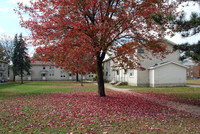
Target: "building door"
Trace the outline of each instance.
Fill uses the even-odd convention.
[[[42,74],[42,80],[46,80],[46,74]]]
[[[31,76],[28,76],[28,81],[31,81],[32,80]]]

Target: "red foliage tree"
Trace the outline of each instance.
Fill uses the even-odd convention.
[[[58,65],[68,65],[75,61],[79,63],[81,67],[86,65],[81,62],[85,59],[78,54],[82,55],[87,54],[88,59],[90,59],[93,64],[95,61],[96,68],[98,75],[98,92],[99,96],[105,96],[103,76],[102,63],[107,52],[110,51],[115,53],[119,52],[121,56],[116,56],[119,58],[131,57],[135,54],[128,52],[133,52],[138,48],[144,48],[152,52],[152,53],[165,52],[165,48],[162,44],[162,36],[170,25],[167,22],[169,15],[174,14],[174,3],[170,3],[171,0],[36,0],[36,2],[30,2],[30,5],[23,5],[23,3],[19,3],[19,7],[17,11],[21,18],[21,25],[31,31],[32,38],[35,40],[34,45],[42,45],[42,53],[45,54],[46,58],[53,57]],[[119,49],[127,39],[137,41],[136,45],[131,45],[127,46],[129,51],[125,49]],[[128,62],[129,68],[133,68],[137,65],[137,62],[129,60],[123,60],[123,62]],[[31,18],[28,20],[23,20],[23,13],[28,13]],[[74,57],[66,60],[71,56]]]

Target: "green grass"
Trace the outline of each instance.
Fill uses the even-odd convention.
[[[33,82],[25,82],[24,84],[20,84],[19,82],[10,83],[0,84],[0,99],[4,99],[10,97],[14,97],[28,95],[36,95],[48,93],[57,93],[62,92],[67,93],[81,91],[97,91],[97,86],[93,84],[89,83],[84,83],[84,84],[83,88],[80,83],[75,82],[63,81],[37,81]]]
[[[172,94],[175,94],[179,96],[180,97],[195,99],[200,99],[200,88],[198,87],[167,87],[159,88],[143,87],[128,86],[130,85],[126,86],[117,86],[120,88],[126,88],[131,89],[136,92],[145,93],[150,92],[157,93],[170,94],[168,95]]]
[[[187,80],[187,84],[195,84],[200,85],[200,79],[190,79],[192,80]]]

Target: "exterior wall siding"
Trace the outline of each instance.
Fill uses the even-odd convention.
[[[161,67],[155,68],[154,70],[150,70],[155,72],[152,72],[154,76],[154,80],[152,77],[149,79],[153,79],[149,81],[151,81],[150,86],[157,87],[162,86],[160,85],[165,86],[184,86],[186,82],[186,68],[178,66],[179,65],[171,64],[167,64],[167,65]]]
[[[0,81],[7,81],[8,79],[8,63],[4,61],[0,61]]]

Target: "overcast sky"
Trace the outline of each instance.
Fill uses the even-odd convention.
[[[25,29],[20,27],[19,22],[19,18],[17,14],[16,15],[14,11],[12,10],[17,7],[17,2],[23,2],[27,3],[28,0],[0,0],[0,33],[2,33],[14,35],[18,33],[18,34],[23,33],[23,35],[28,35],[30,32],[29,31]]]
[[[29,0],[0,0],[0,33],[4,33],[6,34],[13,35],[22,33],[25,37],[26,36],[30,33],[29,31],[25,29],[20,27],[19,23],[19,19],[18,15],[14,13],[13,9],[17,7],[17,2],[23,2],[27,4]],[[195,4],[194,2],[187,2],[178,7],[178,11],[181,11],[183,8],[185,12],[186,10],[186,18],[189,19],[192,12],[196,12],[200,13],[199,4]],[[189,38],[183,38],[179,35],[181,34],[176,34],[173,38],[167,37],[166,38],[178,44],[186,42],[194,43],[197,42],[200,36],[200,34],[193,36],[195,37]],[[30,53],[34,51],[31,48]]]

